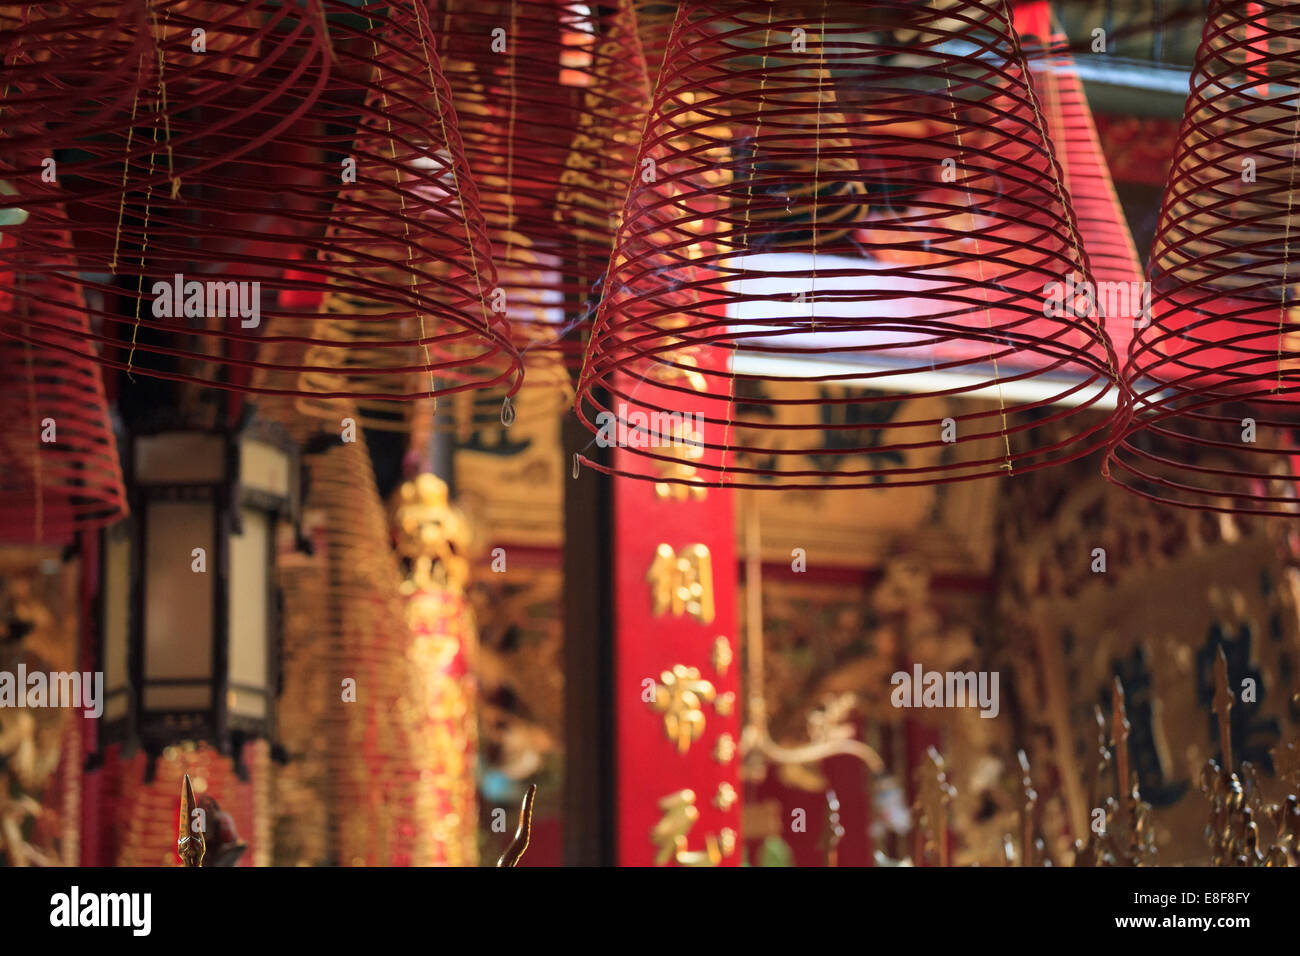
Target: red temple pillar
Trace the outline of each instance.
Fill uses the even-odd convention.
[[[736,565],[732,491],[615,478],[612,504],[614,717],[615,721],[615,860],[620,865],[738,865],[741,860],[739,746],[740,731],[739,656],[736,629]],[[726,416],[703,399],[665,390],[648,381],[628,382],[642,402],[681,411],[681,419],[669,425],[678,435],[661,435],[664,423],[647,422],[650,440],[675,461],[655,464],[662,474],[689,478],[700,455],[716,455],[691,443],[721,442],[723,426],[701,421],[697,415]],[[615,466],[636,452],[617,446],[612,451]],[[617,445],[637,442],[630,427]],[[629,424],[640,425],[634,410]]]

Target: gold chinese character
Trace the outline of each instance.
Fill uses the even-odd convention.
[[[672,670],[663,672],[655,690],[655,698],[651,705],[655,711],[662,713],[665,731],[669,740],[675,743],[679,753],[686,754],[692,742],[699,739],[703,732],[705,724],[703,705],[714,700],[715,688],[709,681],[700,679],[699,669],[676,664]]]
[[[734,660],[732,649],[728,637],[719,634],[715,639],[712,654],[712,661],[714,669],[720,676],[725,677],[730,665]]]
[[[699,817],[699,810],[695,805],[695,792],[689,789],[684,789],[659,800],[659,806],[664,815],[651,831],[651,841],[659,849],[655,859],[656,865],[663,865],[672,860],[683,866],[718,866],[724,856],[729,856],[735,851],[736,833],[729,828],[724,828],[719,837],[709,834],[705,838],[705,850],[688,850],[688,834]]]
[[[735,693],[728,691],[718,696],[715,705],[715,709],[719,716],[727,717],[733,713],[735,702]]]
[[[720,831],[719,838],[719,846],[722,856],[730,856],[735,852],[738,836],[735,830],[729,827],[725,827]]]
[[[728,782],[722,782],[719,785],[713,801],[715,807],[724,812],[728,811],[738,800],[738,795],[734,787]]]
[[[683,481],[698,480],[698,472],[692,463],[702,459],[704,452],[701,434],[688,424],[684,424],[672,442],[665,450],[677,461],[669,462],[655,459],[654,465],[660,477],[666,480],[654,483],[655,493],[658,498],[685,501],[690,499],[705,500],[707,496],[707,489],[701,486],[677,483]]]
[[[655,482],[654,487],[657,498],[679,501],[695,500],[699,501],[707,499],[708,488],[698,485],[680,483],[699,479],[697,469],[693,466],[680,462],[670,464],[662,461],[656,461],[655,466],[660,478],[666,479]]]
[[[655,617],[668,613],[678,617],[689,614],[702,624],[711,623],[715,616],[710,550],[703,544],[688,545],[678,555],[669,545],[662,543],[657,547],[655,556],[646,578],[651,583],[652,612]]]
[[[721,764],[728,763],[735,757],[736,747],[735,741],[731,734],[725,732],[720,734],[716,742],[713,755],[715,760]]]

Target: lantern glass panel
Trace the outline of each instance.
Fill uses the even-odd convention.
[[[144,654],[145,664],[143,706],[149,710],[185,710],[211,707],[211,681],[213,666],[213,568],[214,508],[211,502],[155,501],[147,506],[146,520]],[[195,571],[195,548],[203,549],[204,571]]]
[[[242,533],[230,537],[228,681],[228,710],[235,715],[261,718],[266,716],[266,691],[268,678],[269,603],[268,594],[271,518],[264,512],[246,506],[242,511]]]
[[[281,449],[261,441],[248,440],[242,443],[240,451],[240,483],[244,488],[267,492],[286,499],[291,491],[290,457]]]

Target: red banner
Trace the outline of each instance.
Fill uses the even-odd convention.
[[[736,574],[731,491],[616,478],[614,487],[615,589],[615,713],[617,724],[617,862],[621,865],[738,865],[741,859],[739,645],[736,632]],[[721,426],[697,421],[699,412],[725,417],[707,401],[645,381],[621,383],[641,403],[681,409],[681,415],[648,424],[647,434],[610,429],[614,443],[647,442],[673,461],[654,464],[661,474],[689,477],[694,462],[719,453],[695,447],[692,442],[722,442]],[[613,452],[617,468],[633,453],[617,446]]]

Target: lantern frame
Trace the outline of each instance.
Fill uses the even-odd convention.
[[[251,738],[275,739],[275,701],[280,689],[280,594],[275,574],[278,524],[285,519],[297,525],[300,511],[300,457],[298,448],[279,425],[255,419],[236,431],[167,428],[134,432],[126,442],[130,517],[106,530],[101,539],[101,570],[99,668],[105,673],[103,725],[100,742],[144,747],[151,767],[164,748],[184,740],[205,741],[235,758],[235,769],[243,776],[242,743]],[[151,588],[170,587],[199,572],[205,577],[209,650],[187,659],[174,634],[165,637],[171,664],[202,662],[199,674],[162,673],[157,628],[173,629],[187,611],[172,594],[151,607]],[[179,543],[188,566],[172,564],[159,574],[159,559],[165,557],[167,528],[159,525],[160,505],[197,505],[188,517],[208,520],[196,545],[206,548],[202,572],[188,540]],[[248,519],[254,514],[262,523],[261,573],[239,579],[262,583],[264,593],[249,592],[235,579],[232,554],[242,536],[254,533]],[[239,648],[231,602],[246,599],[265,613],[262,655]],[[231,672],[250,665],[263,679],[248,681]]]

